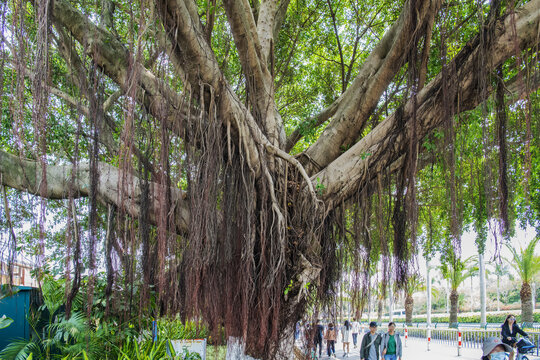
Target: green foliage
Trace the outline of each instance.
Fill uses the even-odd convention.
[[[487,323],[498,323],[503,324],[506,318],[507,314],[486,314]],[[458,315],[458,323],[476,323],[480,324],[481,320],[481,315],[461,316]],[[449,317],[445,316],[442,317],[438,316],[436,317],[432,317],[432,323],[435,324],[440,323],[444,324],[449,322]],[[414,316],[412,320],[413,323],[426,323],[426,316]],[[540,313],[534,313],[534,322],[540,322]],[[515,315],[517,323],[521,322],[521,315]],[[397,323],[403,323],[404,321],[400,319],[394,320]]]
[[[475,257],[470,257],[464,260],[458,259],[460,258],[451,257],[441,264],[440,268],[443,278],[449,280],[452,290],[457,290],[460,285],[467,279],[474,275],[479,270],[475,267],[471,267]]]
[[[208,329],[200,324],[193,322],[189,321],[185,323],[177,318],[172,319],[163,319],[163,321],[158,321],[158,328],[159,336],[163,337],[167,339],[193,339],[208,338],[209,334]]]
[[[406,286],[406,290],[407,294],[412,296],[415,293],[420,291],[424,291],[426,289],[425,280],[419,274],[415,274],[411,276],[408,279]]]
[[[320,182],[320,178],[317,178],[315,189],[318,195],[323,195],[325,189],[326,189],[325,185]]]
[[[9,318],[4,315],[1,317],[0,318],[0,329],[3,329],[8,327],[13,323],[13,319]]]
[[[522,282],[528,284],[529,284],[536,274],[540,274],[540,256],[535,254],[535,250],[536,246],[540,240],[540,237],[537,236],[534,240],[532,240],[526,248],[521,250],[518,254],[517,250],[510,244],[506,244],[507,248],[509,249],[513,256],[513,260],[509,263],[518,273]]]
[[[115,359],[121,360],[150,359],[163,359],[167,357],[166,350],[168,340],[184,339],[209,338],[208,329],[201,324],[190,322],[184,323],[177,318],[169,319],[162,319],[158,321],[158,341],[153,343],[150,332],[143,328],[138,330],[133,323],[122,324],[113,319],[104,319],[102,309],[98,306],[94,306],[90,320],[86,315],[81,294],[74,302],[71,317],[67,319],[63,311],[64,300],[63,296],[64,280],[55,280],[49,273],[43,276],[42,292],[44,303],[28,319],[33,330],[30,340],[22,339],[14,341],[0,352],[0,360],[22,360],[32,356],[37,359],[82,359],[86,360]],[[175,359],[182,360],[196,360],[198,355],[187,352],[176,355]],[[103,299],[99,298],[100,292],[96,293],[95,304],[101,303]],[[5,323],[10,323],[10,319],[0,318],[0,326]],[[44,319],[45,325],[40,325]],[[148,322],[146,318],[143,323]]]

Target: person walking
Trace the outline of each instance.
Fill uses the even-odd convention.
[[[333,323],[329,323],[328,328],[326,331],[325,337],[324,337],[327,342],[327,353],[329,357],[334,357],[335,359],[335,343],[337,338],[336,334],[336,330],[334,327]]]
[[[517,341],[516,337],[518,333],[525,337],[528,337],[528,334],[519,328],[519,326],[514,322],[516,321],[514,316],[510,314],[507,316],[505,321],[501,327],[502,342],[514,348]]]
[[[322,355],[322,347],[324,331],[324,327],[321,323],[321,319],[318,319],[317,323],[314,330],[315,330],[314,339],[313,338],[315,354],[317,353],[317,348],[318,346],[319,359]]]
[[[357,346],[358,334],[360,329],[360,325],[356,318],[353,318],[352,327],[352,335],[353,345],[356,350]]]
[[[377,332],[377,322],[370,322],[369,326],[370,332],[363,336],[360,351],[360,356],[361,360],[379,360],[379,353],[381,341],[381,336]]]
[[[348,357],[350,350],[350,346],[349,337],[352,326],[348,320],[346,320],[341,330],[342,336],[343,349],[344,353],[343,357]]]
[[[383,335],[381,342],[381,354],[385,360],[402,360],[402,345],[400,337],[395,331],[396,326],[394,322],[390,322],[388,325],[388,332]]]

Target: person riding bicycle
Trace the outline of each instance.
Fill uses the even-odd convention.
[[[502,342],[514,348],[517,341],[516,337],[518,333],[525,337],[528,337],[528,334],[521,329],[519,327],[516,323],[515,317],[511,314],[506,317],[505,323],[501,327]]]
[[[515,355],[512,347],[502,342],[500,338],[496,337],[489,337],[484,340],[482,348],[482,356],[481,360],[513,360]]]

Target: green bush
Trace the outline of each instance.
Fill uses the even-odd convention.
[[[51,276],[44,276],[42,288],[43,305],[29,314],[28,320],[33,330],[31,339],[20,339],[12,342],[4,349],[0,349],[0,360],[26,360],[30,357],[37,359],[76,359],[89,360],[98,359],[125,360],[146,359],[146,360],[167,358],[167,344],[172,340],[208,338],[208,328],[202,324],[193,322],[182,323],[178,318],[165,318],[157,320],[157,341],[153,342],[151,330],[151,317],[133,318],[123,324],[119,317],[105,318],[103,308],[93,306],[91,317],[87,317],[82,290],[76,297],[70,319],[66,319],[64,311],[64,290],[62,280],[56,280]],[[176,354],[174,360],[198,360],[198,355],[185,351],[181,354]],[[9,326],[9,318],[0,318],[0,327]],[[94,304],[104,303],[97,292]]]
[[[486,319],[488,323],[504,323],[505,319],[508,314],[487,314]],[[458,316],[458,323],[480,323],[480,315],[468,316]],[[432,323],[449,323],[449,317],[432,317]],[[425,323],[428,319],[424,316],[415,316],[412,321],[414,323]],[[540,313],[534,313],[534,322],[540,322]],[[515,315],[517,323],[521,323],[521,315]],[[403,319],[394,319],[394,322],[399,323],[403,323],[406,321]],[[511,311],[507,312],[511,314]]]

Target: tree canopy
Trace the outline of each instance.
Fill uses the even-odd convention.
[[[511,236],[514,223],[540,228],[540,130],[538,115],[540,0],[503,2],[419,0],[398,1],[318,0],[165,0],[35,1],[13,0],[1,3],[0,73],[2,112],[0,135],[0,179],[4,187],[2,235],[12,260],[21,244],[28,243],[43,266],[51,256],[66,280],[66,316],[85,276],[88,282],[87,303],[90,311],[98,271],[106,272],[107,312],[119,311],[120,293],[128,294],[130,307],[156,315],[180,313],[184,318],[202,317],[213,332],[243,339],[247,353],[260,358],[288,358],[287,335],[310,303],[328,300],[343,267],[355,274],[353,285],[361,305],[370,286],[370,274],[381,260],[383,289],[391,276],[403,291],[419,250],[429,257],[439,250],[459,260],[461,233],[470,226],[478,235],[477,245],[482,249],[490,231],[501,239]]]

